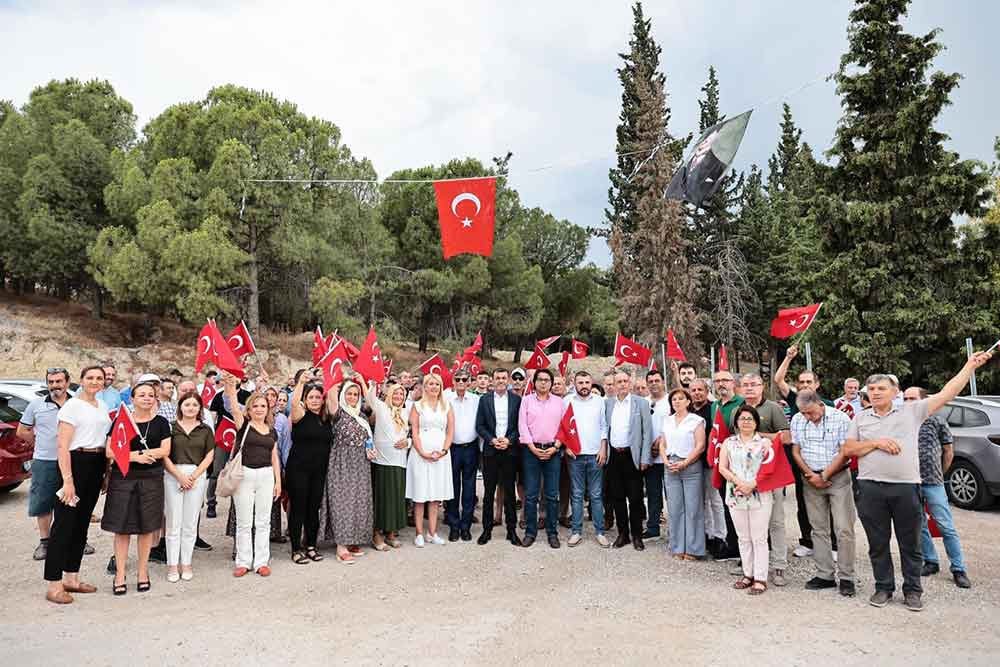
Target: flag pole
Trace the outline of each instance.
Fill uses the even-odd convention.
[[[969,382],[970,396],[977,396],[978,394],[975,374],[974,370],[970,377]],[[974,352],[973,341],[971,337],[967,337],[966,340],[967,357],[971,358]],[[992,346],[996,348],[996,345]]]

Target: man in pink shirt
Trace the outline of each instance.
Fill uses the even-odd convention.
[[[523,546],[530,547],[535,541],[538,529],[538,505],[541,483],[544,478],[546,510],[545,524],[550,548],[560,548],[557,525],[561,454],[561,444],[555,440],[564,409],[564,401],[551,393],[554,376],[548,369],[539,369],[534,376],[534,393],[525,395],[522,399],[519,412],[519,439],[523,449],[523,474],[525,491],[526,529]]]

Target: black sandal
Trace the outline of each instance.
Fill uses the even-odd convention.
[[[310,561],[306,554],[301,551],[297,551],[292,553],[291,558],[294,564],[309,564]]]
[[[315,562],[321,561],[324,559],[323,555],[318,552],[315,547],[309,547],[306,551],[305,555],[311,560]]]
[[[113,595],[118,596],[124,596],[127,592],[127,582],[120,585],[113,585]]]
[[[142,582],[137,582],[137,592],[148,592],[151,588],[151,582],[147,580],[148,581]]]

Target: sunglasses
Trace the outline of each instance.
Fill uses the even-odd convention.
[[[462,382],[460,383],[465,383],[470,381],[470,379],[465,377],[461,377],[457,378],[453,378],[456,383]]]

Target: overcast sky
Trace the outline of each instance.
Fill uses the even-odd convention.
[[[620,105],[617,52],[626,50],[631,28],[630,3],[619,0],[559,2],[269,2],[15,2],[0,0],[0,96],[23,105],[32,88],[54,78],[107,79],[134,105],[140,127],[173,103],[200,99],[215,84],[234,83],[268,91],[297,103],[302,111],[335,122],[354,153],[371,158],[380,176],[400,168],[443,163],[454,157],[473,156],[488,164],[491,157],[512,150],[511,179],[526,206],[538,206],[583,226],[602,223]],[[787,97],[806,140],[820,153],[829,147],[840,110],[833,84],[820,78],[835,71],[845,46],[850,1],[738,0],[657,0],[644,4],[660,46],[672,115],[670,130],[677,136],[697,129],[698,96],[711,64],[719,71],[722,110],[729,116],[756,107],[735,168],[765,164],[777,141],[782,97],[809,82],[815,83]],[[918,0],[911,8],[905,28],[918,34],[940,26],[946,51],[936,61],[940,70],[961,72],[965,78],[938,124],[961,156],[992,162],[994,137],[1000,133],[997,104],[1000,63],[993,48],[1000,19],[1000,3],[972,0]],[[589,257],[603,266],[610,261],[606,245],[595,239]]]

